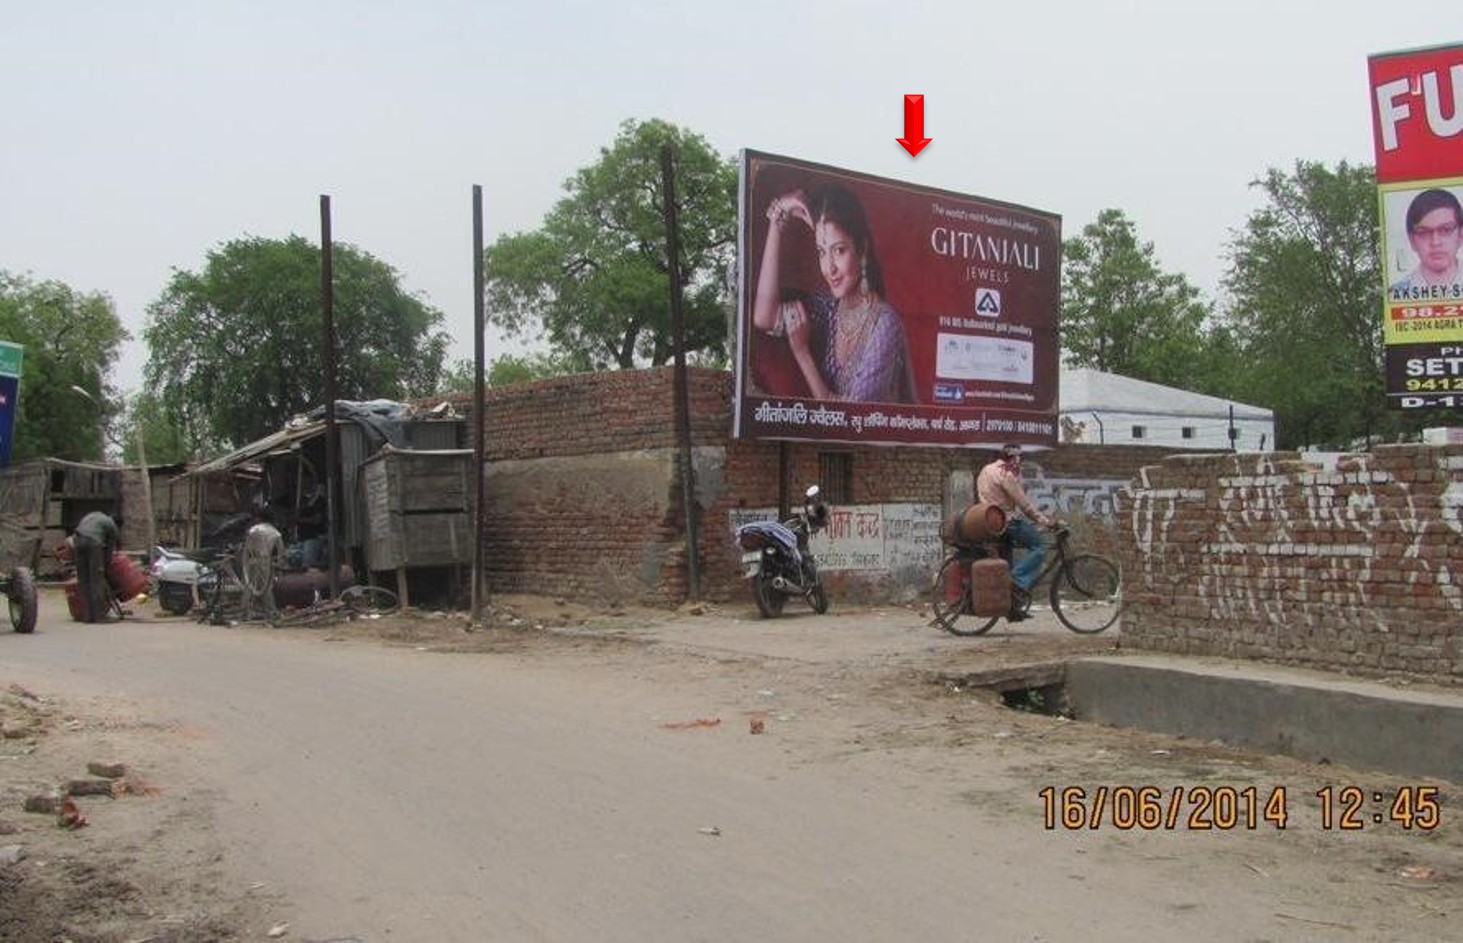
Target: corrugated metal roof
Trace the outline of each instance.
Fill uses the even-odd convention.
[[[287,452],[293,445],[325,433],[325,422],[321,420],[281,430],[247,445],[235,451],[200,465],[191,471],[188,475],[210,474],[228,470],[258,459],[275,452]]]

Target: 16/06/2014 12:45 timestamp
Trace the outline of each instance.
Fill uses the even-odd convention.
[[[1213,831],[1271,829],[1282,831],[1308,817],[1322,830],[1360,830],[1370,827],[1387,826],[1430,831],[1441,824],[1440,792],[1437,786],[1409,785],[1383,790],[1368,790],[1355,785],[1325,787],[1314,793],[1320,806],[1293,813],[1288,787],[1180,785],[1171,787],[1118,785],[1047,787],[1040,790],[1043,825],[1047,830],[1097,830],[1105,827],[1115,829]]]

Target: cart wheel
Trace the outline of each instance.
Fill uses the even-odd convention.
[[[38,603],[37,592],[33,576],[28,568],[18,567],[11,574],[8,594],[10,619],[15,632],[25,634],[32,633],[36,628],[38,613]]]

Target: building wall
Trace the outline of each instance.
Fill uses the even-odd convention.
[[[1124,644],[1150,650],[1259,659],[1374,675],[1399,672],[1463,681],[1463,446],[1379,446],[1373,453],[1343,456],[1331,468],[1305,462],[1295,453],[1182,456],[1143,470],[1119,504],[1125,599]]]
[[[1216,451],[1231,451],[1229,435],[1231,424],[1227,417],[1215,415],[1201,416],[1193,415],[1142,413],[1084,409],[1062,412],[1059,421],[1059,434],[1064,442],[1076,444],[1143,445],[1173,449]],[[1274,424],[1272,420],[1236,417],[1232,424],[1237,436],[1233,446],[1240,451],[1253,451],[1274,447]],[[1141,437],[1134,434],[1141,429]],[[1185,429],[1190,437],[1185,439]]]
[[[674,370],[665,368],[568,376],[488,390],[484,426],[487,512],[484,545],[490,589],[499,592],[532,592],[578,598],[676,604],[686,596],[687,567],[672,395]],[[852,462],[851,501],[834,500],[835,508],[869,521],[889,506],[929,508],[937,513],[966,504],[976,471],[993,456],[989,451],[928,448],[863,448],[825,444],[758,442],[730,439],[733,379],[726,371],[691,369],[689,375],[702,595],[713,600],[745,597],[732,530],[734,516],[776,509],[780,497],[779,465],[785,453],[789,502],[796,507],[806,486],[821,479],[820,455],[847,454]],[[1025,469],[1036,503],[1067,516],[1111,517],[1113,496],[1140,468],[1174,451],[1137,447],[1065,446],[1031,456]],[[900,553],[898,570],[833,570],[826,575],[835,600],[909,600],[924,592],[940,557],[937,546],[926,571],[911,563],[911,553]],[[467,396],[457,396],[453,405],[468,415],[468,448],[476,431]]]

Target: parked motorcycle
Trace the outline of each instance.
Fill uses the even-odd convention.
[[[150,571],[154,582],[155,594],[163,611],[175,615],[189,614],[202,600],[199,584],[206,571],[206,562],[181,550],[157,546]]]
[[[798,596],[807,600],[815,612],[821,614],[827,611],[829,602],[826,590],[819,577],[816,562],[808,548],[811,535],[827,526],[829,515],[828,507],[821,499],[819,486],[813,485],[807,489],[803,506],[797,515],[785,522],[767,521],[748,523],[737,528],[737,542],[744,552],[741,558],[746,578],[751,581],[755,601],[761,617],[770,618],[780,614],[788,596]]]

